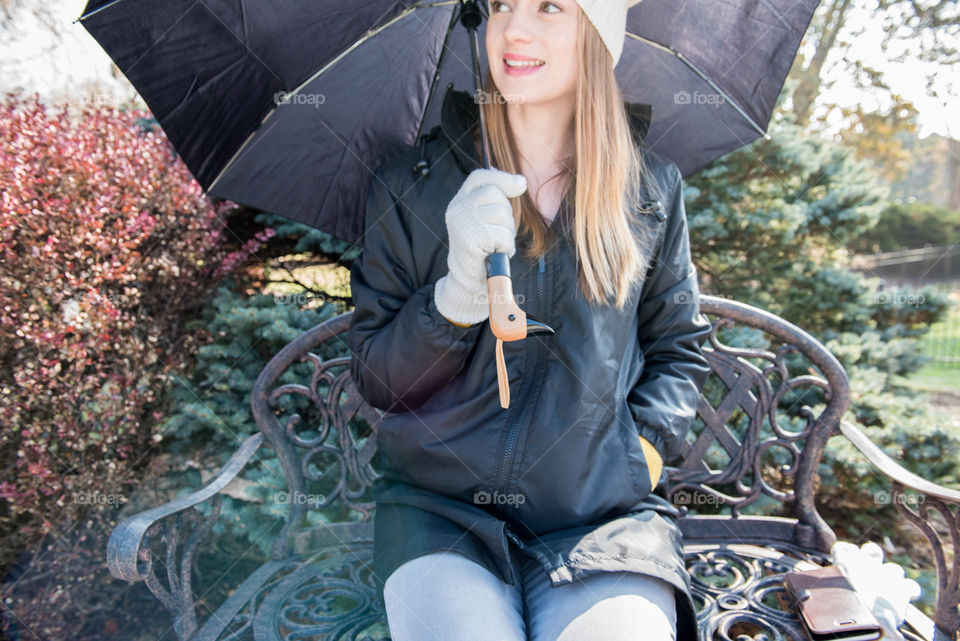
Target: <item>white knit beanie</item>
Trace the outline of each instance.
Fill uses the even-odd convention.
[[[621,54],[625,37],[627,10],[642,0],[577,0],[577,2],[594,27],[613,58],[613,65],[616,66]]]

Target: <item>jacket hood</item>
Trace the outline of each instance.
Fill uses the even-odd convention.
[[[454,90],[452,83],[447,88],[441,109],[441,123],[438,128],[449,141],[459,162],[470,170],[481,168],[481,159],[475,154],[472,135],[465,135],[479,125],[479,106],[472,94],[461,90]],[[632,103],[624,101],[624,104],[630,117],[630,126],[637,144],[642,144],[646,137],[652,117],[652,105],[645,103]],[[429,133],[435,134],[437,127]]]

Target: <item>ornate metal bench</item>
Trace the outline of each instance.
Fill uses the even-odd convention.
[[[261,372],[253,393],[252,407],[260,432],[248,438],[212,481],[194,493],[122,521],[110,535],[106,557],[113,577],[143,582],[174,616],[173,628],[180,640],[250,639],[389,639],[383,606],[376,597],[371,568],[373,507],[368,486],[376,479],[375,434],[381,412],[363,403],[350,378],[346,336],[349,312],[314,327],[280,351]],[[706,352],[712,368],[680,467],[668,469],[668,495],[684,514],[681,524],[703,640],[786,639],[800,641],[806,638],[783,590],[783,573],[829,563],[829,549],[837,537],[815,508],[815,473],[827,440],[842,433],[892,483],[891,493],[900,513],[924,532],[931,544],[940,580],[934,622],[911,605],[902,631],[908,639],[956,640],[960,625],[957,556],[944,550],[960,543],[960,493],[916,477],[889,458],[857,428],[841,419],[849,404],[848,378],[837,359],[809,334],[773,314],[741,303],[705,295],[700,298],[701,310],[714,324]],[[288,516],[272,547],[272,559],[250,575],[202,625],[197,619],[191,583],[195,553],[219,513],[220,493],[264,443],[273,449],[284,471],[289,497],[319,496],[310,509],[322,508],[335,522],[319,528],[302,526],[308,504],[290,499]],[[299,361],[311,364],[313,375],[301,384],[279,384],[280,375]],[[937,511],[947,524],[951,541],[945,546],[927,511]],[[316,354],[322,344],[338,346],[346,356],[324,360]],[[192,506],[211,500],[212,519],[204,519]],[[729,336],[752,347],[734,347],[724,342]],[[164,586],[157,576],[157,565],[167,580]]]

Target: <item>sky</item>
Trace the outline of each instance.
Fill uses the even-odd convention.
[[[136,96],[136,92],[123,77],[113,78],[110,72],[112,61],[79,22],[73,22],[82,12],[87,0],[61,0],[50,4],[54,19],[60,25],[61,41],[57,42],[47,29],[29,15],[24,21],[24,29],[0,44],[0,92],[20,86],[30,92],[37,91],[46,101],[71,100],[91,100],[93,86],[109,98],[119,102]],[[882,30],[867,14],[855,15],[851,23],[864,27],[864,32],[856,37],[854,55],[866,64],[882,69],[886,80],[896,92],[913,101],[919,112],[919,136],[924,137],[932,133],[960,139],[960,109],[937,99],[927,95],[925,73],[936,69],[922,68],[917,62],[897,64],[889,62],[881,47]],[[822,92],[824,100],[847,106],[862,103],[868,110],[882,106],[877,97],[855,88],[849,78],[844,76],[840,65],[831,65],[829,60],[825,80],[834,82],[833,87]],[[951,90],[960,97],[960,70],[950,76],[941,72],[937,78],[937,86],[944,91]]]
[[[885,52],[882,46],[883,32],[879,23],[864,11],[856,11],[851,16],[850,23],[856,29],[864,29],[855,39],[856,43],[852,53],[864,64],[884,71],[884,79],[896,93],[913,102],[918,111],[919,133],[921,138],[933,133],[960,139],[960,110],[956,107],[960,97],[960,69],[955,69],[951,75],[933,65],[921,63],[915,60],[899,63],[890,62],[906,49],[915,53],[921,43],[914,41],[891,42],[890,49]],[[881,103],[877,96],[855,88],[850,79],[846,76],[836,54],[827,61],[824,82],[834,81],[834,87],[821,92],[825,101],[848,106],[863,104],[867,112],[887,105]],[[940,99],[927,95],[926,76],[936,72],[937,78],[934,87],[946,97]]]

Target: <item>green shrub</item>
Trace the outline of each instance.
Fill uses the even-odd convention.
[[[224,285],[190,326],[206,332],[209,342],[198,349],[194,368],[189,378],[176,380],[170,392],[173,401],[170,418],[163,425],[169,451],[182,454],[203,446],[221,466],[247,437],[258,430],[250,410],[250,396],[255,380],[269,360],[286,345],[314,326],[343,312],[338,305],[327,303],[315,308],[303,308],[310,294],[272,296],[260,294],[245,298]],[[256,484],[248,487],[246,499],[224,496],[221,515],[213,530],[217,534],[230,533],[244,537],[266,554],[286,515],[287,507],[276,495],[287,488],[281,467],[266,441],[255,459],[244,468],[241,477]],[[287,414],[298,411],[304,416],[304,431],[317,426],[315,411],[300,399],[284,396],[278,410]],[[295,364],[282,375],[280,383],[308,384],[313,367],[309,362]],[[315,353],[323,360],[349,354],[349,347],[343,342],[322,345]],[[191,469],[175,485],[185,494],[201,487],[201,476]],[[308,510],[308,522],[320,524],[328,518],[321,510]],[[204,514],[209,514],[209,504],[199,507]]]

